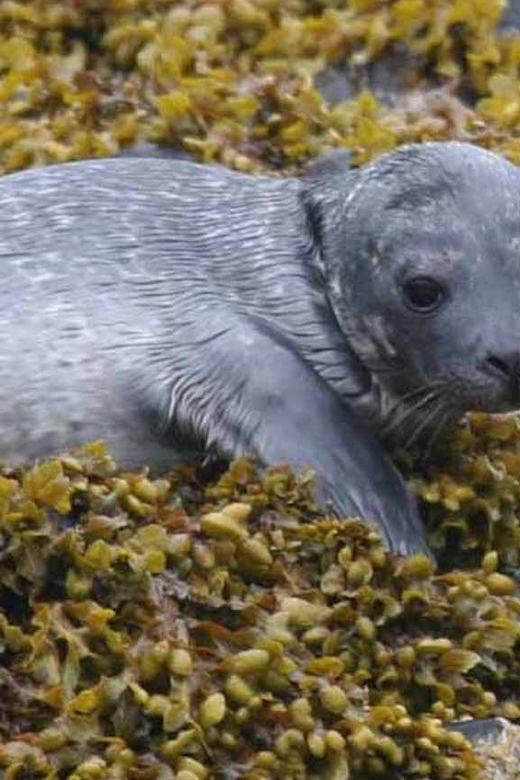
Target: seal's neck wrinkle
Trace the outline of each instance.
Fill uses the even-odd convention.
[[[345,234],[344,226],[349,203],[357,188],[359,177],[356,171],[349,171],[340,180],[338,176],[323,178],[319,176],[310,176],[304,183],[303,197],[318,251],[314,253],[314,262],[323,280],[334,310],[338,306],[343,316],[343,308],[335,291],[339,278],[342,262],[346,257]],[[343,317],[339,317],[340,323]]]
[[[380,363],[382,345],[374,342],[354,313],[356,308],[352,304],[352,300],[356,293],[356,286],[353,282],[359,257],[355,259],[348,228],[350,205],[357,198],[364,183],[364,179],[358,171],[349,171],[341,177],[337,176],[327,178],[311,177],[304,191],[304,200],[315,236],[318,249],[313,256],[314,262],[323,282],[330,305],[338,324],[350,347],[366,369],[370,370],[370,365]]]
[[[349,171],[341,177],[337,176],[324,178],[310,177],[304,188],[304,201],[315,238],[315,250],[312,257],[316,272],[320,275],[332,313],[344,338],[348,356],[349,370],[360,378],[358,385],[360,391],[354,395],[349,395],[349,402],[356,413],[375,430],[381,430],[394,399],[381,382],[373,367],[379,365],[386,348],[373,339],[373,328],[369,328],[356,317],[353,299],[356,294],[355,273],[358,259],[352,249],[352,232],[348,230],[351,205],[367,180],[357,171]]]

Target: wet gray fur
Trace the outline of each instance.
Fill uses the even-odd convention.
[[[510,382],[489,367],[487,355],[514,351],[520,341],[520,217],[520,172],[506,161],[469,145],[452,143],[406,147],[358,171],[349,171],[345,154],[318,165],[299,181],[248,176],[221,168],[171,160],[128,158],[71,163],[7,176],[0,183],[0,323],[0,455],[16,462],[39,457],[103,436],[121,465],[169,468],[176,454],[205,446],[229,457],[250,452],[266,463],[284,461],[317,469],[319,498],[332,501],[337,513],[359,515],[379,525],[391,550],[404,553],[427,549],[417,508],[383,446],[382,437],[406,442],[418,427],[435,432],[446,419],[472,407],[502,409],[519,404]],[[435,317],[411,312],[402,301],[402,279],[412,274],[441,274],[450,293],[446,305]]]

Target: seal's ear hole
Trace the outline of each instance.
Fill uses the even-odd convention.
[[[404,299],[407,306],[413,310],[419,312],[428,313],[437,309],[441,304],[445,297],[445,291],[443,286],[437,281],[428,277],[416,277],[407,280],[403,286]]]

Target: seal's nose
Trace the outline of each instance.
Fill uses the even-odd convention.
[[[508,381],[512,397],[515,402],[520,400],[520,351],[514,351],[510,352],[490,355],[487,360],[488,367],[490,367],[495,374],[499,374]]]

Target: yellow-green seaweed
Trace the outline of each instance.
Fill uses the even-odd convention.
[[[445,721],[472,716],[520,717],[512,682],[519,675],[520,602],[515,581],[497,570],[500,556],[488,551],[477,569],[436,574],[434,565],[422,555],[403,560],[390,557],[375,530],[356,521],[319,516],[312,502],[309,479],[296,480],[289,469],[273,468],[260,475],[247,460],[238,460],[216,481],[205,484],[187,467],[165,479],[118,472],[100,444],[91,445],[72,458],[56,458],[27,470],[3,471],[0,512],[0,638],[1,668],[0,765],[8,778],[149,778],[228,777],[238,772],[247,779],[387,776],[394,768],[410,777],[477,779],[481,767],[463,736],[446,730]],[[147,514],[132,512],[126,499],[144,493],[156,497]],[[242,553],[252,542],[268,552],[270,564]],[[214,533],[218,517],[236,524],[242,533]]]

